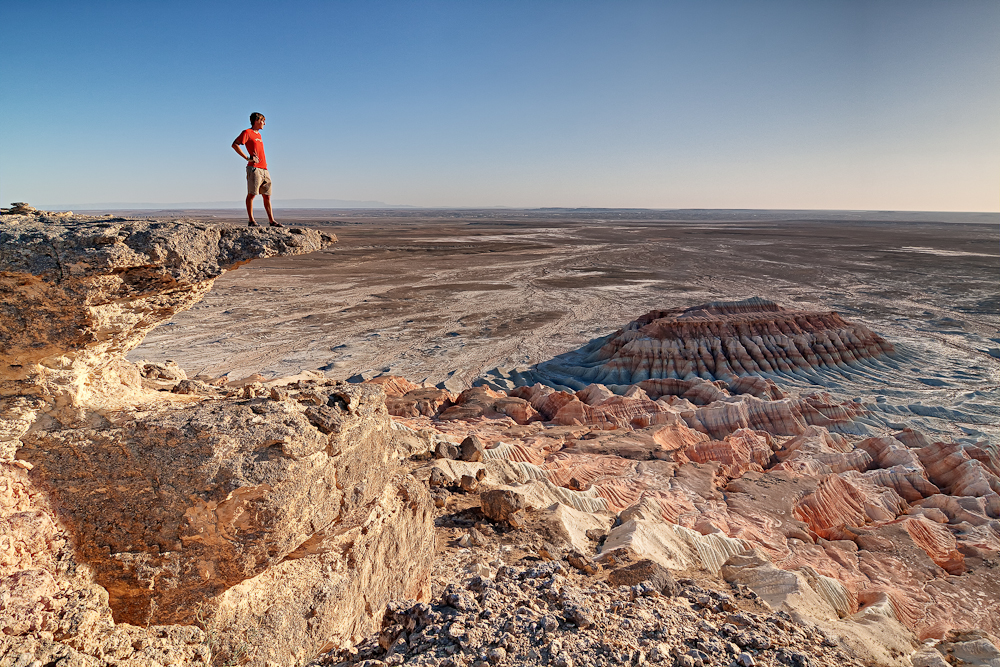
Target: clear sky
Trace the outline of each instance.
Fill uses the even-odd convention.
[[[240,201],[246,192],[242,161],[229,146],[255,110],[267,115],[263,133],[276,199],[372,200],[420,206],[787,208],[1000,211],[1000,1],[990,0],[586,1],[210,2],[0,0],[0,202],[59,203]]]

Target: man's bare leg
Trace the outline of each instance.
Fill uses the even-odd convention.
[[[283,226],[275,220],[273,215],[271,206],[270,195],[262,195],[264,207],[269,219],[269,222],[271,226],[279,227]]]
[[[246,197],[246,205],[248,216],[249,222],[249,226],[257,226],[256,222],[253,215],[253,201],[256,196],[251,194]],[[270,209],[269,208],[269,204],[265,205]]]

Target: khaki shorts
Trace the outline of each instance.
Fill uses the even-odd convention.
[[[272,185],[268,170],[254,167],[247,165],[247,175],[248,195],[256,195],[258,194],[270,196]]]

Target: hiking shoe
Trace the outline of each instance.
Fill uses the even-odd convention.
[[[274,227],[283,227],[285,226],[280,223],[276,222],[273,221],[269,223],[269,226]]]
[[[259,227],[260,225],[254,221],[250,221],[248,224],[248,227]]]

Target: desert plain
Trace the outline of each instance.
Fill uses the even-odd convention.
[[[968,419],[936,424],[959,437],[985,437],[997,443],[1000,396],[1000,237],[995,214],[790,211],[680,211],[576,209],[441,211],[289,209],[278,213],[285,224],[333,230],[340,241],[332,248],[308,255],[256,261],[221,277],[203,301],[150,334],[129,359],[174,360],[191,376],[201,374],[238,380],[255,373],[271,379],[311,369],[337,379],[392,374],[461,391],[493,368],[518,368],[543,362],[611,333],[650,310],[760,297],[791,309],[838,312],[848,320],[863,323],[901,349],[900,365],[877,383],[839,388],[842,396],[934,405],[965,405]],[[242,225],[241,214],[186,210],[182,215],[216,223]]]

